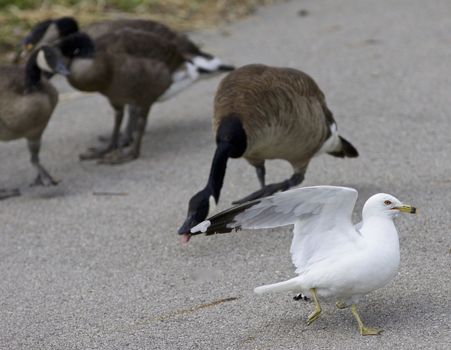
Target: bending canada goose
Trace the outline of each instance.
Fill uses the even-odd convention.
[[[92,159],[103,158],[101,163],[118,164],[135,159],[139,156],[141,141],[145,129],[148,113],[152,104],[158,100],[176,92],[180,76],[196,74],[196,68],[183,57],[175,47],[152,34],[130,29],[123,29],[103,36],[94,43],[89,36],[83,33],[76,33],[62,40],[58,45],[63,55],[70,60],[68,65],[70,72],[68,79],[69,83],[75,88],[83,91],[98,92],[107,97],[115,112],[115,122],[110,142],[106,147],[89,149],[86,153],[81,155],[81,159]],[[136,121],[136,126],[133,130],[133,140],[129,148],[119,149],[119,133],[125,105],[129,105],[133,117]]]
[[[325,96],[311,77],[297,69],[272,67],[259,64],[254,64],[239,68],[224,78],[219,85],[214,102],[213,128],[215,133],[217,146],[213,160],[207,186],[190,198],[187,217],[178,234],[186,234],[190,228],[206,219],[210,208],[210,203],[218,202],[228,159],[242,157],[255,167],[261,189],[234,203],[241,203],[272,194],[278,191],[284,191],[302,182],[309,162],[315,155],[327,153],[337,157],[358,157],[358,152],[354,147],[337,133],[337,128],[334,118],[325,101]],[[265,185],[265,168],[264,163],[266,159],[284,159],[291,163],[295,173],[288,179],[279,183]]]
[[[96,45],[96,40],[109,33],[126,28],[144,31],[158,36],[160,40],[165,41],[175,47],[185,59],[189,60],[196,68],[196,72],[192,71],[190,74],[184,73],[179,73],[177,88],[161,97],[159,101],[165,100],[175,95],[190,85],[201,77],[209,77],[219,73],[234,70],[233,66],[224,64],[220,59],[208,53],[204,52],[185,35],[172,30],[164,24],[150,20],[121,19],[117,20],[107,21],[93,23],[85,28],[85,33],[89,35]],[[36,24],[24,40],[20,43],[27,52],[42,45],[54,43],[63,38],[80,31],[77,21],[72,17],[62,17],[57,19],[44,21]],[[133,111],[129,111],[129,119],[125,134],[121,139],[121,145],[128,145],[132,139],[132,134],[137,121],[133,118]],[[106,138],[101,137],[102,142]]]
[[[31,157],[31,162],[39,174],[32,185],[56,185],[58,181],[54,180],[40,163],[39,156],[42,135],[46,127],[58,100],[58,94],[55,88],[42,76],[43,72],[65,74],[69,73],[54,49],[44,46],[32,54],[24,67],[20,66],[0,66],[0,140],[4,142],[26,137]],[[8,198],[19,194],[19,190],[14,190],[0,190],[0,199]]]

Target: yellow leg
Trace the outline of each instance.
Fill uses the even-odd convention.
[[[359,327],[359,331],[362,336],[367,335],[378,335],[382,333],[384,329],[373,328],[369,327],[365,327],[357,311],[355,304],[353,304],[351,308],[351,311],[357,321]]]
[[[317,297],[315,288],[311,288],[310,291],[315,305],[315,309],[308,317],[307,321],[307,325],[309,325],[313,323],[314,321],[318,319],[320,315],[322,310]]]
[[[336,304],[336,308],[339,309],[344,309],[350,307],[347,304],[341,301],[337,301]]]

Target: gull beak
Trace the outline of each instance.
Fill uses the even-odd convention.
[[[403,205],[392,208],[401,212],[409,213],[414,214],[416,213],[416,208],[410,205],[404,205],[403,203]]]

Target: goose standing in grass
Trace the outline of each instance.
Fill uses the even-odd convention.
[[[83,33],[76,33],[63,39],[58,45],[62,53],[69,61],[68,65],[70,72],[67,78],[69,82],[74,88],[88,92],[98,92],[104,95],[109,101],[115,112],[115,121],[111,139],[107,146],[96,148],[91,148],[85,153],[81,155],[81,159],[100,159],[103,164],[120,164],[135,159],[139,156],[142,138],[146,125],[148,113],[153,103],[174,93],[183,85],[183,79],[179,80],[180,76],[197,74],[196,68],[191,62],[187,61],[174,45],[160,39],[153,34],[126,28],[103,36],[94,42],[89,36]],[[136,121],[136,125],[133,129],[132,142],[128,147],[121,148],[119,142],[119,134],[125,105],[129,105],[131,115]]]
[[[158,99],[158,101],[163,101],[175,95],[196,81],[203,77],[212,77],[219,73],[231,71],[235,67],[223,63],[222,60],[209,53],[203,51],[185,35],[177,32],[165,25],[157,21],[138,19],[117,19],[119,20],[102,21],[91,24],[85,27],[83,32],[89,35],[96,45],[96,41],[103,36],[113,32],[127,28],[153,34],[161,40],[175,47],[184,58],[192,63],[197,68],[194,70],[179,72],[175,78],[179,82],[170,91]],[[21,45],[23,49],[21,53],[28,52],[45,44],[52,44],[72,34],[79,32],[79,26],[77,21],[72,17],[61,17],[40,22],[33,27],[28,35],[22,40]],[[133,116],[133,111],[129,111],[129,119],[125,134],[121,139],[121,145],[128,145],[132,140],[132,134],[136,126],[137,121]],[[104,137],[100,138],[105,141]]]
[[[272,194],[278,191],[284,191],[302,182],[309,162],[314,156],[325,153],[338,157],[358,157],[358,152],[350,143],[338,134],[336,123],[331,112],[326,105],[325,96],[311,77],[297,69],[272,67],[259,64],[253,64],[239,68],[224,78],[219,85],[214,102],[213,127],[217,145],[206,187],[194,195],[189,202],[187,218],[179,230],[179,234],[185,234],[194,226],[206,218],[212,205],[218,202],[225,174],[228,159],[242,157],[255,167],[261,189],[234,203],[240,203]],[[285,159],[292,165],[294,172],[291,178],[279,183],[265,184],[265,159]]]
[[[294,225],[294,234],[290,251],[298,276],[286,281],[256,288],[255,293],[260,294],[271,292],[291,292],[307,294],[315,302],[315,310],[308,317],[307,322],[308,326],[320,317],[321,309],[318,298],[335,298],[337,308],[341,309],[351,306],[351,311],[357,321],[360,335],[379,335],[383,330],[364,326],[355,306],[361,297],[385,285],[397,275],[400,257],[398,233],[392,219],[401,212],[416,213],[416,208],[404,204],[391,195],[382,193],[374,195],[367,200],[362,210],[362,222],[354,226],[351,219],[358,193],[351,188],[328,186],[318,186],[295,189],[243,204],[215,215],[190,230],[190,236],[204,232],[208,235],[242,229],[258,229]]]
[[[56,105],[58,100],[58,93],[51,83],[42,76],[44,72],[49,74],[58,73],[64,75],[68,73],[58,53],[50,47],[44,46],[31,55],[25,66],[0,66],[0,141],[9,141],[26,137],[31,157],[31,162],[38,174],[32,185],[56,185],[57,183],[40,163],[39,155],[41,144],[41,138]],[[20,194],[17,189],[11,190],[0,189],[0,200]]]

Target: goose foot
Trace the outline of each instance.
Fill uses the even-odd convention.
[[[125,134],[121,133],[119,136],[119,138],[118,143],[119,147],[126,147],[130,145],[132,143],[133,139],[129,136]],[[98,139],[101,143],[107,143],[111,141],[111,137],[107,135],[100,135],[99,134]]]
[[[0,189],[0,200],[2,200],[13,197],[18,196],[22,195],[21,194],[19,190],[20,189]]]
[[[39,186],[45,186],[45,187],[58,185],[59,181],[53,178],[46,170],[42,165],[38,164],[34,166],[36,166],[38,173],[38,174],[35,180],[31,183],[30,187]]]
[[[98,164],[117,165],[127,163],[136,159],[140,156],[138,151],[137,153],[133,147],[129,147],[127,148],[120,148],[113,151],[105,155],[105,156],[98,160]]]
[[[102,158],[111,152],[117,149],[117,146],[114,145],[110,143],[109,145],[102,147],[92,147],[88,148],[88,150],[83,153],[79,155],[80,160],[89,160],[100,159]]]

